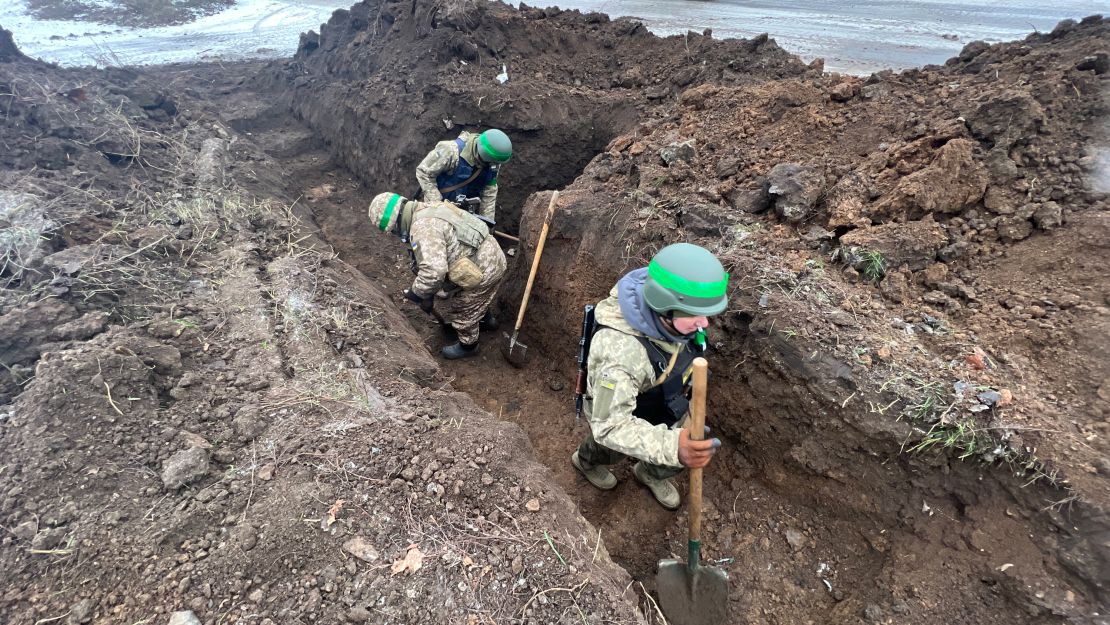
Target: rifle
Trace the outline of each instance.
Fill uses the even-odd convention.
[[[575,398],[576,420],[582,415],[587,383],[588,361],[589,351],[596,325],[594,311],[595,305],[585,305],[584,310],[583,323],[579,343],[579,347],[577,359],[578,368],[575,386]]]
[[[453,201],[458,207],[470,213],[477,214],[480,209],[481,203],[481,199],[478,197],[468,197],[464,195],[461,195],[456,197]]]

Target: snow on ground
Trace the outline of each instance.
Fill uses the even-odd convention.
[[[73,21],[37,20],[27,14],[23,2],[0,3],[0,25],[13,32],[17,44],[25,54],[65,65],[119,65],[282,57],[295,52],[301,32],[318,29],[336,9],[350,7],[352,0],[239,0],[234,7],[185,25],[135,29]]]
[[[827,70],[863,74],[886,68],[901,69],[932,63],[942,63],[973,39],[994,42],[1017,39],[1034,30],[1047,31],[1062,19],[1110,12],[1110,1],[1072,0],[1000,0],[996,1],[920,0],[844,0],[840,2],[814,0],[548,0],[559,7],[640,17],[656,34],[667,35],[712,28],[716,37],[748,37],[768,31],[781,46],[807,59],[825,58]],[[335,9],[347,8],[352,0],[241,0],[232,8],[185,25],[142,29],[129,29],[70,21],[38,21],[27,15],[22,0],[0,2],[0,25],[13,31],[17,43],[26,54],[67,65],[139,64],[276,57],[292,55],[301,32],[318,29]]]

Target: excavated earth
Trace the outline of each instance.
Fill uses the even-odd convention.
[[[547,9],[417,1],[358,3],[303,39],[294,58],[269,64],[65,70],[24,59],[9,38],[0,37],[3,280],[0,391],[1,620],[13,623],[155,623],[188,609],[202,622],[660,623],[652,583],[658,558],[684,554],[686,517],[660,509],[620,465],[616,491],[594,491],[567,463],[587,429],[573,417],[574,356],[583,305],[601,299],[619,276],[671,241],[692,241],[716,251],[731,271],[730,308],[712,326],[710,423],[726,443],[706,474],[705,557],[729,572],[731,623],[1105,623],[1110,575],[1110,426],[1110,284],[1107,280],[1110,21],[1094,17],[1005,45],[972,44],[944,66],[858,78],[830,75],[787,54],[767,38],[718,41],[706,33],[658,39],[633,20]],[[431,321],[396,297],[409,280],[403,248],[365,220],[367,200],[379,191],[413,192],[415,164],[435,141],[487,125],[506,129],[517,150],[501,181],[500,227],[520,236],[498,306],[505,327],[515,315],[551,188],[562,192],[522,334],[530,349],[526,367],[510,369],[487,334],[479,358],[445,364],[432,355],[447,341]]]

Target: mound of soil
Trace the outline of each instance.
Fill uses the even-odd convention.
[[[788,79],[744,87],[701,86],[682,92],[677,108],[614,140],[563,193],[530,309],[545,311],[538,330],[527,337],[559,361],[572,362],[582,305],[599,299],[625,270],[644,265],[656,249],[674,241],[693,241],[716,251],[733,272],[732,308],[714,328],[712,420],[744,456],[731,485],[723,478],[716,505],[750,499],[744,479],[763,479],[780,498],[808,507],[805,536],[779,544],[784,562],[819,545],[840,544],[825,560],[872,561],[867,577],[883,581],[844,602],[875,617],[894,612],[899,621],[914,621],[912,605],[940,607],[976,582],[1004,595],[1004,607],[961,600],[945,616],[979,622],[1065,617],[1080,622],[1105,604],[1108,554],[1096,537],[1105,534],[1109,482],[1105,342],[1110,327],[1105,268],[1109,201],[1097,184],[1097,151],[1105,148],[1106,80],[1097,63],[1110,23],[1093,17],[1021,42],[990,47],[974,44],[945,66],[855,78]],[[709,544],[744,545],[743,561],[767,561],[749,528],[716,528]],[[828,607],[809,582],[782,592],[795,607],[814,616]],[[740,602],[763,605],[782,573],[754,573]],[[547,202],[535,195],[522,210],[525,248],[537,235]],[[505,305],[513,306],[529,266],[524,261],[507,281]],[[864,528],[857,547],[842,537],[847,517],[857,532],[874,522],[877,544]],[[794,569],[800,580],[814,560]]]

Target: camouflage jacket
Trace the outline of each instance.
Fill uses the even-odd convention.
[[[407,226],[409,241],[414,254],[416,276],[410,290],[421,298],[435,294],[443,285],[451,265],[460,258],[471,258],[485,274],[491,268],[483,266],[483,258],[476,254],[476,249],[461,242],[455,227],[451,222],[433,215],[427,209],[434,203],[426,202],[412,202],[411,225]],[[462,211],[450,203],[442,203],[455,210]],[[472,215],[467,215],[471,219],[475,219]]]
[[[460,152],[455,140],[438,142],[433,150],[421,161],[416,170],[416,176],[423,193],[423,201],[430,202],[442,201],[443,197],[437,186],[437,178],[441,173],[454,170],[459,164]],[[489,184],[481,191],[479,214],[495,222],[497,190],[497,184]],[[472,133],[462,133],[461,137],[468,139]]]
[[[636,337],[645,336],[632,328],[622,317],[617,296],[617,287],[613,287],[609,297],[598,304],[595,310],[596,321],[601,326],[593,336],[589,354],[585,413],[590,424],[594,439],[602,446],[652,464],[679,467],[678,450],[679,430],[669,428],[665,425],[653,425],[633,415],[636,405],[637,396],[655,385],[657,375],[645,348]],[[665,353],[672,354],[683,348],[681,344],[651,340]]]

